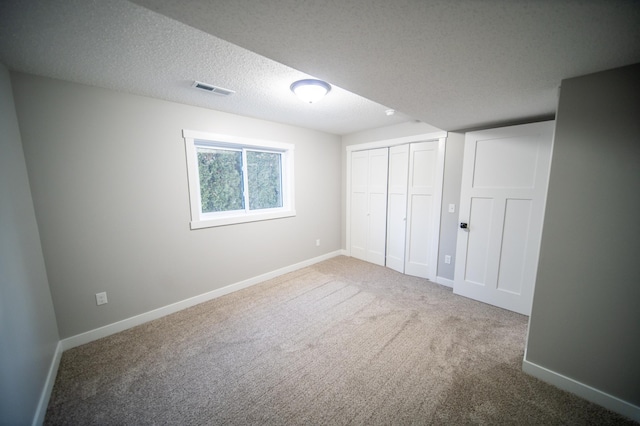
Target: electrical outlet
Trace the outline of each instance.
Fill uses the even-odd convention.
[[[320,245],[320,239],[316,239],[316,246],[319,247]]]
[[[451,264],[451,256],[449,255],[445,255],[444,259],[444,263],[447,264]]]
[[[96,304],[99,305],[100,305],[108,303],[107,296],[106,292],[100,292],[102,293],[98,293],[95,295],[96,299]]]

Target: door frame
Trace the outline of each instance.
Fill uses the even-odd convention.
[[[350,227],[351,199],[350,195],[351,191],[351,152],[381,148],[388,148],[393,146],[413,143],[417,142],[438,141],[437,180],[436,184],[437,192],[435,196],[438,205],[437,214],[434,221],[439,225],[433,241],[435,249],[433,253],[433,261],[437,266],[439,244],[442,195],[444,175],[445,146],[446,144],[447,132],[442,131],[391,139],[387,139],[346,146],[346,191],[344,196],[346,209],[345,210],[346,244],[345,252],[347,256],[351,256],[351,231]],[[436,282],[437,268],[434,276],[428,278],[432,281]]]

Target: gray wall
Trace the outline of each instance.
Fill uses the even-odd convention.
[[[338,136],[185,105],[21,74],[13,74],[14,95],[51,291],[61,337],[65,338],[290,265],[340,249],[341,185],[340,163],[341,145]],[[190,219],[184,143],[181,132],[188,129],[295,143],[295,171],[296,217],[197,230],[189,230]],[[107,291],[109,304],[96,306],[94,293]],[[316,238],[321,240],[320,248],[315,246]]]
[[[445,156],[443,196],[439,249],[439,255],[437,276],[453,281],[455,266],[455,255],[457,236],[458,209],[460,200],[460,187],[464,147],[464,134],[458,133],[448,133]],[[443,131],[425,123],[413,122],[408,122],[397,125],[388,126],[347,135],[342,137],[342,174],[343,178],[342,191],[343,212],[342,221],[342,247],[346,249],[346,164],[347,160],[346,153],[347,146],[437,132]],[[456,212],[452,214],[447,211],[449,203],[456,204]],[[452,255],[452,264],[444,264],[444,255]]]
[[[640,64],[634,66],[562,81],[541,250],[528,339],[527,360],[640,407],[640,279],[639,275],[640,243]]]
[[[454,277],[456,256],[457,239],[459,230],[459,213],[464,147],[464,143],[465,133],[459,133],[449,132],[447,137],[445,159],[443,193],[439,249],[438,264],[438,276],[453,281]],[[448,209],[449,204],[455,204],[455,213],[449,213]],[[445,255],[451,255],[451,264],[445,264]]]
[[[14,425],[31,424],[54,356],[59,338],[38,231],[13,99],[9,74],[6,68],[0,64],[0,157],[0,424]]]

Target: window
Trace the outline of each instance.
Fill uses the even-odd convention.
[[[226,225],[239,223],[295,216],[293,182],[293,145],[283,143],[184,130],[191,212],[191,229]]]

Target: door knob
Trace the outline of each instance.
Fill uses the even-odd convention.
[[[468,223],[466,223],[462,222],[464,223],[460,223],[460,228],[463,229],[467,229],[468,227]]]

